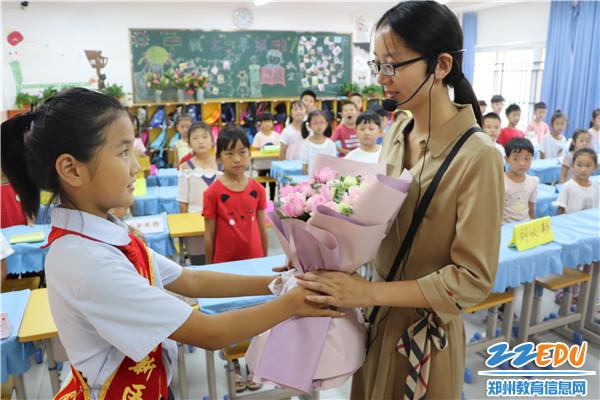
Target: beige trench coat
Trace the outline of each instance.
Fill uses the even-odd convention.
[[[493,285],[498,262],[503,194],[503,165],[500,155],[489,137],[480,131],[468,139],[454,159],[439,185],[414,240],[405,268],[403,279],[416,281],[447,333],[448,345],[442,352],[432,345],[431,361],[427,399],[459,399],[461,393],[465,363],[465,337],[462,317],[463,309],[479,303],[487,297]],[[408,360],[396,351],[396,346],[403,332],[422,316],[413,308],[389,308],[381,307],[371,333],[371,344],[364,366],[353,376],[352,399],[402,399],[409,365]],[[432,132],[421,180],[421,197],[453,145],[464,132],[477,124],[471,107],[456,105],[460,112],[440,129]],[[395,222],[383,242],[374,261],[376,279],[385,279],[411,221],[412,214],[416,206],[418,187],[416,183],[422,166],[422,159],[410,171],[415,181]],[[388,164],[388,175],[399,176],[403,170],[405,142],[403,131],[409,121],[391,128],[384,140],[381,160]]]

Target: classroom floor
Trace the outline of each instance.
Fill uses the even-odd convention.
[[[204,352],[197,348],[193,353],[185,352],[189,400],[201,400],[207,393],[206,373]],[[46,361],[40,365],[34,364],[30,370],[25,376],[25,386],[28,399],[46,400],[52,398]],[[473,354],[467,357],[467,365],[474,373],[472,384],[463,384],[464,399],[484,399],[486,378],[475,375],[477,371],[487,369],[484,364],[485,358],[478,354]],[[464,316],[467,340],[476,332],[485,332],[484,322],[485,314],[477,314]],[[589,345],[585,366],[581,369],[600,371],[600,347],[593,345]],[[339,388],[321,392],[320,398],[341,400],[349,398],[351,382],[349,381]],[[215,360],[217,375],[218,396],[222,399],[226,391],[225,372],[223,368],[224,363],[215,354]],[[588,377],[588,399],[600,399],[600,377],[597,375]],[[548,294],[543,298],[542,307],[542,316],[559,309],[552,295]],[[269,256],[283,253],[271,229],[269,235]],[[564,341],[565,339],[552,333],[548,333],[538,336],[543,341]],[[175,376],[172,387],[176,398],[179,398],[179,389],[177,383],[177,376]],[[514,309],[520,310],[521,305],[519,293]],[[64,363],[62,376],[64,377],[68,370],[68,363]],[[14,393],[12,399],[16,399]]]

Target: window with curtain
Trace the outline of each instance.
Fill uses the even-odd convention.
[[[538,46],[529,47],[489,49],[477,51],[475,55],[474,78],[474,89],[479,99],[485,100],[488,104],[488,111],[490,111],[490,99],[495,94],[500,94],[506,99],[505,107],[512,103],[518,104],[522,111],[519,126],[523,130],[533,117],[533,104],[539,100],[543,67],[544,49]]]

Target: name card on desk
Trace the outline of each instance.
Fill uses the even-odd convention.
[[[518,251],[523,251],[548,243],[552,242],[554,238],[551,225],[551,217],[544,217],[542,218],[536,219],[526,223],[516,225],[513,230],[513,237],[509,247],[516,247]]]

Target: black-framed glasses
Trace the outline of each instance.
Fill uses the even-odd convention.
[[[385,76],[395,76],[395,70],[400,67],[411,64],[418,61],[430,58],[430,56],[422,56],[420,57],[414,58],[397,63],[378,63],[374,60],[368,61],[367,64],[374,75],[381,73]]]

